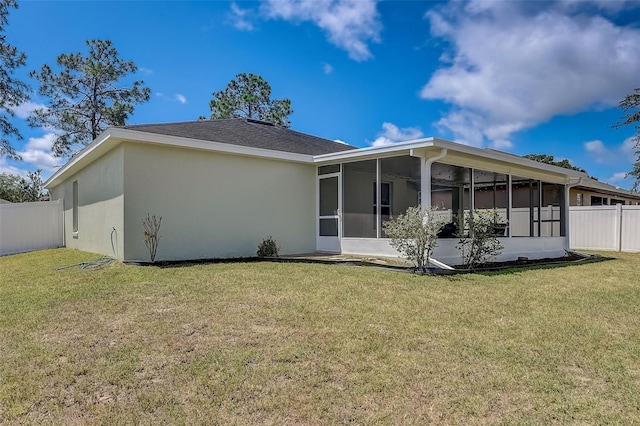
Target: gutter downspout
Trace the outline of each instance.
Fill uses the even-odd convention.
[[[424,209],[431,209],[431,165],[435,162],[443,158],[447,155],[448,151],[446,148],[442,148],[439,154],[434,157],[427,158],[423,158],[421,173],[421,189],[422,193],[421,202],[421,207]],[[429,263],[439,268],[447,270],[453,270],[454,268],[430,257],[428,260]]]
[[[442,148],[439,154],[434,157],[426,158],[423,157],[424,163],[423,161],[421,172],[421,189],[422,193],[421,206],[422,208],[427,209],[431,208],[431,165],[435,162],[443,158],[447,155],[448,151],[446,148]]]
[[[580,176],[577,181],[573,183],[570,182],[568,185],[565,185],[565,210],[566,214],[565,219],[565,231],[566,245],[565,250],[567,251],[571,250],[570,231],[570,190],[572,187],[580,185],[584,179]]]

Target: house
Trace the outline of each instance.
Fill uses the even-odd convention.
[[[318,251],[370,255],[397,255],[385,237],[381,223],[413,206],[437,206],[444,221],[460,229],[465,228],[465,213],[472,209],[497,209],[502,219],[504,251],[500,259],[555,257],[563,255],[568,247],[569,188],[586,178],[586,174],[541,163],[497,151],[472,147],[435,138],[420,139],[381,147],[359,148],[247,119],[221,120],[111,127],[71,159],[44,183],[54,198],[64,200],[66,246],[134,261],[150,259],[143,240],[142,218],[151,213],[162,217],[157,260],[253,257],[260,242],[271,234],[285,255]],[[461,264],[455,238],[440,238],[433,258],[449,264]]]
[[[570,195],[570,206],[588,206],[611,205],[619,204],[628,205],[636,205],[640,204],[640,193],[626,190],[589,178],[584,178],[579,184],[571,188]]]

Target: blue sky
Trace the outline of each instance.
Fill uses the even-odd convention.
[[[142,79],[152,90],[151,101],[137,106],[129,124],[194,120],[209,113],[208,105],[213,91],[221,90],[238,72],[261,74],[272,86],[274,98],[291,98],[294,113],[291,117],[292,129],[362,147],[432,136],[477,146],[493,148],[517,154],[542,153],[569,160],[603,181],[628,189],[633,182],[622,179],[633,163],[633,128],[611,129],[622,113],[612,108],[640,84],[640,1],[580,0],[552,1],[450,1],[300,0],[266,0],[257,2],[81,1],[22,1],[18,10],[12,9],[6,29],[7,41],[27,54],[27,66],[17,72],[36,89],[36,82],[28,78],[28,72],[47,64],[53,66],[59,53],[86,52],[85,39],[111,39],[123,59],[132,60],[140,67],[133,79]],[[22,163],[0,158],[0,172],[21,173],[42,167],[45,178],[66,161],[50,154],[51,130],[28,128],[24,118],[32,109],[48,102],[34,93],[32,101],[16,109],[15,123],[26,138],[12,143],[25,159]]]

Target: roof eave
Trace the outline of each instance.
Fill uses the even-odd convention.
[[[461,144],[437,138],[429,138],[419,139],[377,147],[372,147],[314,156],[314,163],[319,164],[348,160],[374,158],[404,151],[410,153],[416,150],[430,147],[445,148],[448,150],[512,164],[544,171],[569,177],[587,177],[586,173],[547,164],[495,150],[489,150]]]
[[[77,171],[96,159],[101,155],[114,148],[120,143],[124,141],[170,146],[241,155],[308,164],[313,164],[313,155],[302,154],[236,145],[224,143],[166,135],[155,133],[113,127],[108,129],[92,142],[79,152],[49,178],[44,184],[45,188],[50,189],[60,184],[68,174]]]
[[[640,200],[640,193],[637,193],[602,182],[596,180],[591,178],[588,178],[581,181],[576,187],[584,188],[586,189],[598,191],[615,195],[623,196]]]
[[[64,176],[68,174],[70,170],[75,170],[79,167],[83,167],[82,165],[88,161],[87,158],[92,160],[98,158],[99,156],[105,150],[101,149],[109,140],[113,139],[113,131],[119,129],[113,128],[108,128],[89,144],[75,154],[61,167],[43,183],[44,188],[50,189],[60,184],[64,180]],[[111,150],[110,146],[107,150]]]

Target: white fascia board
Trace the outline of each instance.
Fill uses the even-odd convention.
[[[513,164],[521,166],[546,171],[557,174],[561,174],[570,177],[587,177],[586,173],[539,162],[530,159],[500,151],[489,149],[479,148],[439,139],[434,139],[434,146],[436,146],[459,152]]]
[[[75,170],[79,167],[83,167],[85,163],[99,157],[105,150],[103,148],[112,137],[111,132],[112,129],[107,129],[99,135],[96,139],[76,153],[48,179],[43,183],[44,188],[49,189],[56,186],[62,182],[64,176],[71,170]],[[106,151],[112,149],[107,147]]]
[[[564,175],[568,177],[578,177],[587,178],[586,173],[538,162],[533,160],[500,151],[475,147],[432,137],[391,144],[379,147],[370,147],[353,150],[314,156],[314,162],[319,165],[327,163],[333,163],[346,160],[357,160],[388,156],[401,154],[405,151],[409,153],[415,150],[429,147],[444,148],[451,152],[456,152],[516,165],[557,174]],[[446,158],[442,160],[446,162]]]
[[[606,191],[612,193],[627,197],[632,197],[640,200],[640,194],[621,188],[589,178],[581,180],[576,186],[588,188],[594,190]]]
[[[136,143],[146,143],[186,148],[217,152],[250,156],[311,164],[313,163],[313,155],[286,152],[267,149],[250,147],[239,145],[173,136],[133,130],[115,128],[114,130],[118,138]]]
[[[179,137],[119,128],[109,128],[74,156],[45,182],[45,188],[53,187],[60,183],[68,172],[81,168],[124,141],[136,143],[143,143],[202,150],[207,151],[258,157],[300,163],[313,164],[313,155],[292,153],[259,148],[255,148],[231,144]]]
[[[360,148],[351,150],[313,156],[313,161],[318,164],[336,162],[342,160],[351,160],[355,159],[359,160],[402,154],[405,150],[407,154],[413,149],[433,146],[434,138],[427,138],[395,143],[376,147],[372,147]]]

